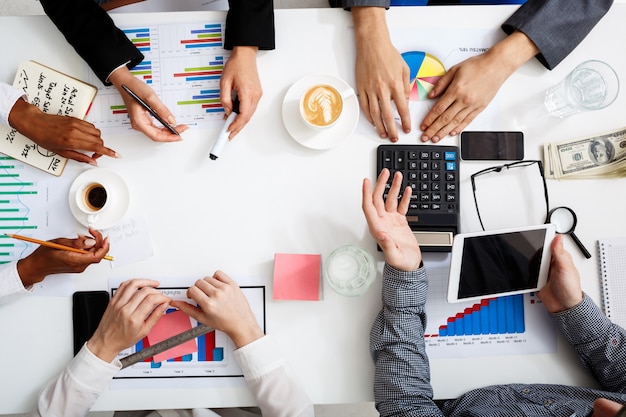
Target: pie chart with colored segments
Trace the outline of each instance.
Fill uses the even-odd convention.
[[[410,51],[402,54],[403,58],[409,67],[410,71],[410,92],[409,101],[422,101],[428,99],[427,95],[432,89],[437,81],[445,74],[446,70],[442,62],[437,58],[431,54],[419,51]]]

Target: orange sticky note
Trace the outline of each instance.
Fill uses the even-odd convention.
[[[308,254],[275,254],[274,261],[273,298],[277,300],[310,300],[314,301],[319,300],[321,259],[320,255]]]
[[[177,310],[161,317],[148,335],[148,341],[151,346],[171,337],[191,329],[191,322],[189,317],[181,311]],[[154,355],[153,362],[161,362],[169,359],[183,356],[198,351],[196,339],[191,340],[174,347],[158,354]]]

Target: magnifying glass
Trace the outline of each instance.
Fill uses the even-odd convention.
[[[573,210],[564,206],[556,207],[549,211],[546,222],[555,225],[556,232],[560,234],[569,234],[583,254],[587,259],[591,258],[591,255],[576,235],[575,236],[574,230],[577,223],[577,218]]]

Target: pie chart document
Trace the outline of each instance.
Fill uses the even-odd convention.
[[[402,54],[403,58],[409,67],[410,75],[410,92],[409,101],[415,101],[428,100],[427,94],[432,90],[436,82],[445,74],[446,70],[442,62],[436,57],[428,53],[420,51],[410,51]]]
[[[410,88],[409,97],[409,106],[411,118],[412,132],[408,135],[415,136],[419,131],[419,125],[438,99],[429,99],[427,95],[441,77],[454,65],[472,57],[482,54],[505,36],[503,32],[498,29],[457,28],[453,31],[442,29],[411,27],[394,26],[389,28],[393,44],[401,53],[403,58],[409,67]],[[493,120],[499,118],[498,96],[482,111],[468,127],[480,131],[482,120]],[[400,123],[399,115],[395,119]]]

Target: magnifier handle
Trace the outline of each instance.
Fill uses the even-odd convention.
[[[579,239],[575,234],[576,233],[572,232],[570,234],[575,243],[587,259],[591,258],[591,255]]]

